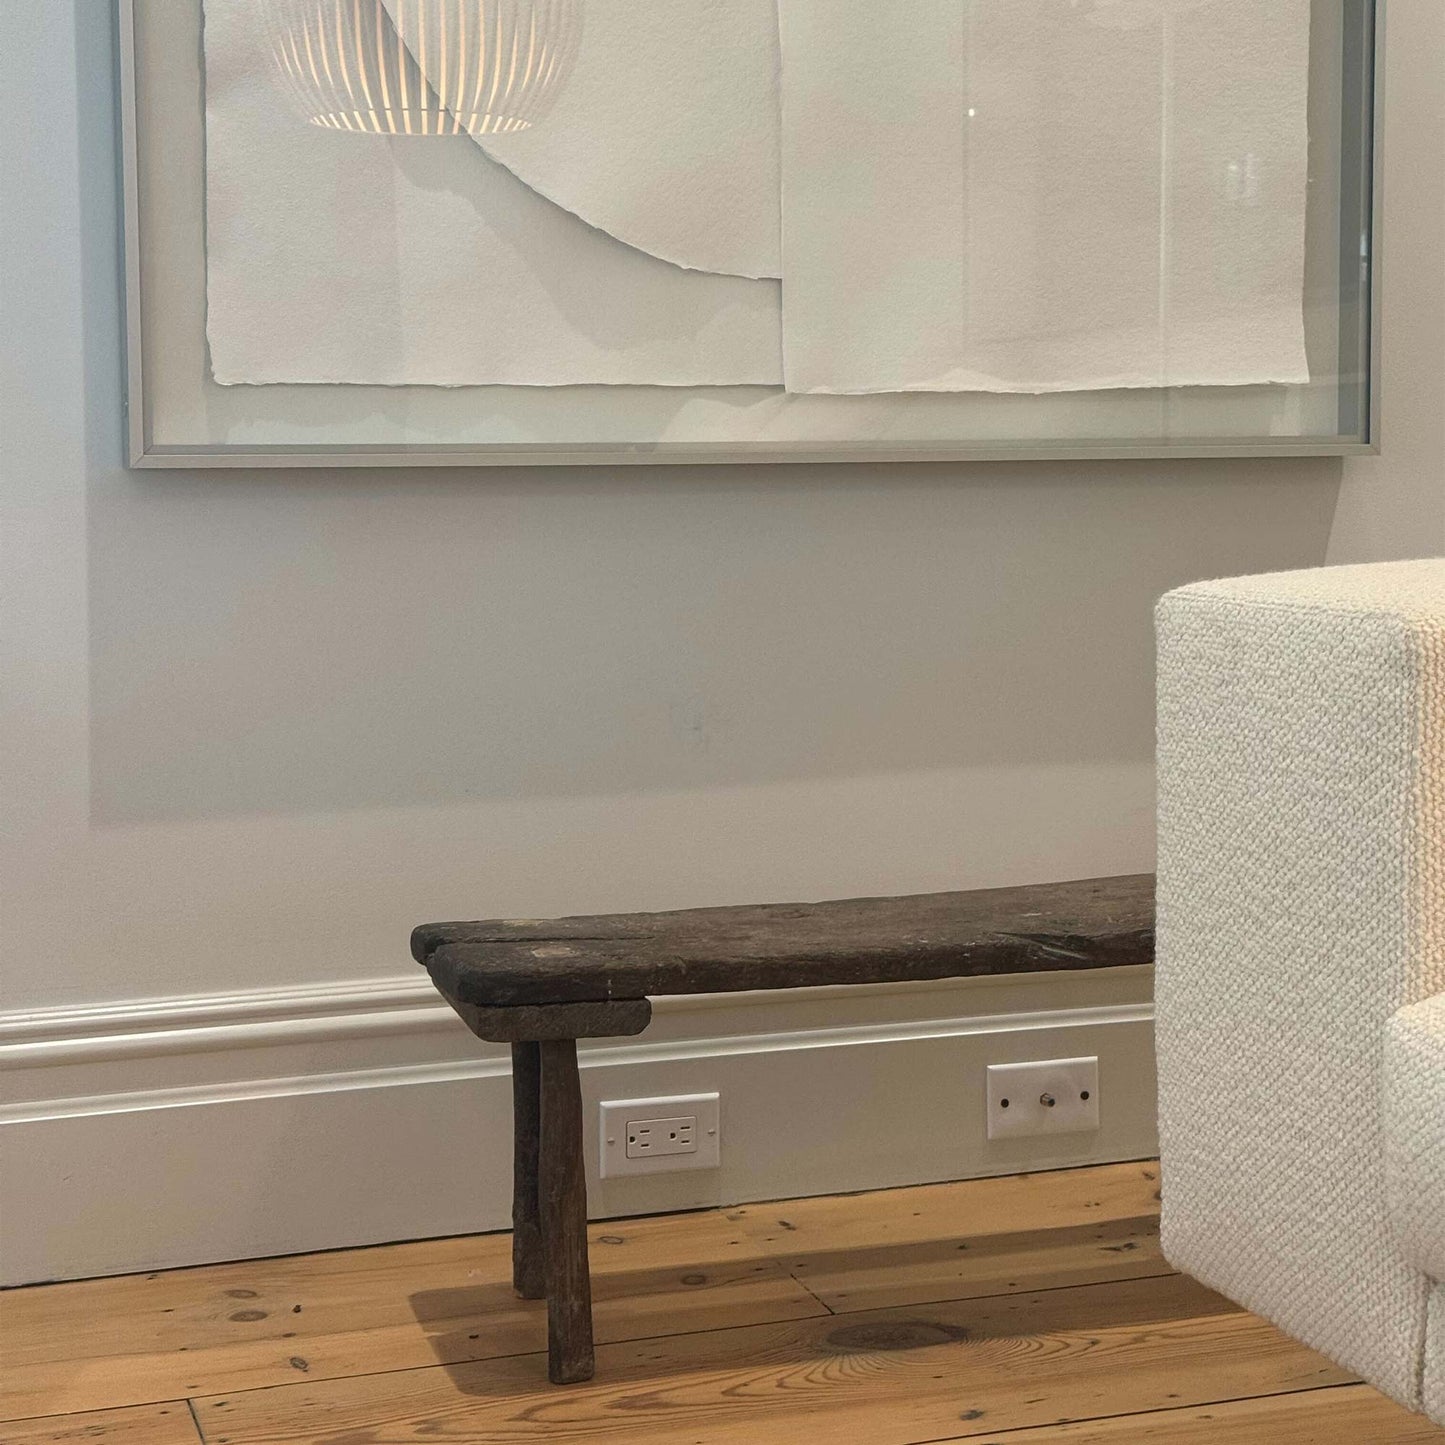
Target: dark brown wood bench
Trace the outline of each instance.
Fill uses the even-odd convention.
[[[1147,964],[1153,961],[1153,875],[1134,876],[916,896],[585,917],[428,924],[414,930],[411,949],[444,997],[480,1039],[512,1045],[514,1113],[513,1283],[521,1298],[548,1300],[549,1378],[559,1384],[591,1379],[594,1369],[578,1039],[639,1034],[651,1020],[651,996],[884,983]]]

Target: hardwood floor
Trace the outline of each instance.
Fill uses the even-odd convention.
[[[1240,1445],[1443,1445],[1445,1434],[1168,1266],[1157,1251],[1157,1169],[1145,1163],[595,1224],[591,1230],[598,1343],[598,1378],[590,1385],[555,1388],[545,1382],[544,1307],[511,1296],[508,1236],[442,1240],[29,1288],[0,1295],[0,1443],[11,1445],[90,1441],[111,1445],[501,1445],[529,1441],[640,1445],[906,1445],[957,1440],[979,1445],[1185,1445],[1218,1440]]]

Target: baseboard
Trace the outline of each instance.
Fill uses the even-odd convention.
[[[508,1052],[473,1040],[420,976],[0,1014],[0,1066],[8,1085],[0,1111],[0,1283],[15,1284],[506,1227],[509,1211],[510,1093]],[[721,1169],[599,1182],[590,1156],[592,1214],[602,1217],[1143,1157],[1155,1149],[1152,1034],[1148,970],[1120,969],[1091,974],[659,1000],[654,1026],[641,1038],[585,1044],[582,1059],[589,1116],[598,1099],[718,1090],[723,1096]],[[990,1144],[984,1137],[982,1073],[987,1062],[1098,1053],[1104,1125],[1097,1134]]]

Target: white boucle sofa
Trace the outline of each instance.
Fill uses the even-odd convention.
[[[1169,1260],[1414,1408],[1445,1424],[1445,862],[1445,559],[1297,572],[1196,584],[1168,594],[1158,606],[1159,694],[1158,1034],[1164,1250]]]

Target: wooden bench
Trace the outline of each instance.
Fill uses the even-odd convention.
[[[570,918],[427,924],[414,930],[411,949],[443,995],[478,1038],[512,1045],[514,1112],[513,1283],[521,1298],[548,1300],[549,1378],[559,1384],[590,1379],[594,1370],[581,1098],[576,1043],[581,1038],[638,1035],[651,1020],[651,996],[881,983],[1146,964],[1153,962],[1153,876],[1137,876],[903,897]]]

